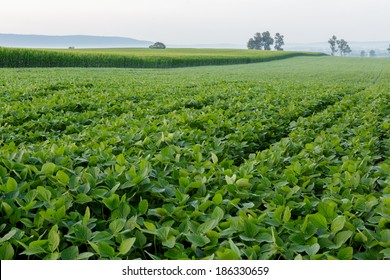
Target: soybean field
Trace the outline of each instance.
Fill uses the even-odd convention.
[[[330,259],[390,259],[390,60],[338,57],[312,56],[249,64],[161,69],[75,68],[2,68],[0,74],[0,259],[222,259]]]

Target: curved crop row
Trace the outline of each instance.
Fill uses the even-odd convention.
[[[237,55],[227,55],[221,54],[216,51],[214,55],[203,55],[196,52],[191,55],[191,49],[189,51],[190,55],[179,53],[168,55],[161,53],[161,55],[149,55],[147,52],[139,54],[138,52],[117,52],[103,51],[90,52],[86,51],[52,50],[26,49],[0,48],[0,67],[8,67],[12,68],[25,67],[91,67],[140,68],[163,68],[184,67],[214,65],[243,64],[269,61],[288,58],[298,56],[320,56],[325,55],[320,53],[288,52],[265,52],[251,53],[237,50]]]

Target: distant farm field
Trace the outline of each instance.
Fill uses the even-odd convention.
[[[103,67],[126,68],[165,68],[216,65],[243,64],[268,61],[288,58],[298,56],[322,56],[322,53],[307,53],[303,52],[271,51],[239,50],[209,49],[135,49],[131,48],[127,49],[71,49],[67,50],[51,49],[26,49],[0,48],[0,67]]]
[[[0,259],[322,259],[390,259],[390,60],[323,57],[298,57],[262,63],[168,69],[56,68],[26,68],[0,69]]]

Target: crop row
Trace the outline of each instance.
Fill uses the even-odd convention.
[[[222,82],[194,87],[183,86],[176,88],[174,93],[165,90],[154,94],[152,89],[145,93],[143,88],[133,89],[129,92],[117,91],[108,92],[86,84],[76,85],[63,83],[32,89],[27,93],[15,94],[3,102],[5,110],[0,114],[5,125],[2,129],[2,137],[6,143],[41,142],[52,139],[64,139],[77,141],[79,146],[85,143],[111,141],[117,155],[123,149],[139,143],[138,149],[152,154],[160,149],[160,143],[167,143],[182,147],[202,143],[207,146],[219,157],[232,159],[239,163],[251,153],[266,148],[272,143],[287,135],[290,129],[289,123],[299,117],[314,114],[339,101],[345,95],[353,94],[361,90],[359,86],[333,86],[297,85],[291,88],[278,85]]]
[[[62,50],[46,50],[26,49],[0,48],[0,67],[83,67],[104,67],[127,68],[165,68],[213,65],[242,64],[268,61],[299,56],[320,56],[325,54],[317,53],[289,52],[259,52],[255,56],[253,52],[244,54],[237,52],[237,56],[227,56],[216,53],[215,55],[204,55],[196,53],[192,55],[189,49],[190,54],[179,55],[180,53],[171,55],[167,55],[162,52],[160,55],[150,55],[145,51],[146,55],[135,52],[121,52],[117,53],[107,52],[90,52]]]
[[[388,92],[375,88],[370,92],[363,92],[350,110],[327,129],[316,132],[313,123],[306,123],[303,127],[298,123],[289,136],[245,163],[240,169],[239,177],[246,173],[252,186],[249,192],[258,199],[250,214],[255,224],[261,224],[271,234],[269,227],[275,227],[275,243],[261,248],[260,252],[284,258],[317,258],[376,259],[388,254],[390,232],[388,228],[389,220],[389,161],[378,163],[378,158],[384,157],[379,152],[383,131],[388,130],[389,120],[389,106],[384,105],[389,96]],[[252,197],[244,197],[244,201],[254,201]],[[260,205],[265,211],[257,211]]]

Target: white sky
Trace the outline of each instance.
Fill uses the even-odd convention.
[[[0,0],[0,33],[66,35],[96,35],[129,37],[142,40],[159,41],[170,44],[226,43],[243,44],[257,32],[269,31],[273,34],[279,32],[285,36],[285,42],[312,42],[327,41],[330,36],[334,34],[349,41],[390,41],[390,0],[229,0],[40,0]]]

